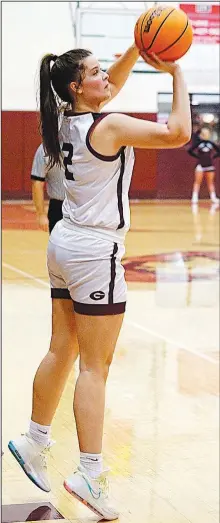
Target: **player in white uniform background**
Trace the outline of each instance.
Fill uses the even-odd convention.
[[[32,196],[36,211],[39,226],[42,230],[51,232],[57,221],[61,220],[63,216],[62,213],[62,206],[65,194],[63,182],[64,180],[64,170],[57,165],[54,166],[50,169],[48,169],[48,163],[42,143],[37,149],[34,156],[31,172],[32,188]],[[46,213],[45,209],[44,186],[46,181],[47,196],[49,196],[49,202],[48,213]]]
[[[191,134],[191,122],[189,98],[180,67],[176,64],[164,63],[154,56],[141,55],[152,67],[172,75],[174,95],[172,111],[167,125],[137,119],[121,114],[99,114],[102,107],[120,91],[140,54],[134,43],[107,72],[102,71],[96,58],[88,50],[75,49],[60,56],[48,55],[42,59],[40,73],[40,87],[42,134],[50,165],[59,164],[63,158],[65,173],[65,199],[63,207],[64,218],[56,224],[50,236],[48,248],[48,267],[51,285],[53,327],[50,349],[37,371],[34,382],[32,417],[28,433],[20,438],[9,442],[9,448],[31,480],[43,490],[50,491],[50,486],[46,468],[44,452],[50,445],[50,426],[67,378],[78,350],[77,343],[78,339],[80,358],[80,370],[74,394],[74,409],[80,453],[80,466],[64,484],[67,491],[87,505],[101,517],[111,521],[118,518],[118,512],[109,502],[106,475],[102,462],[102,444],[106,380],[123,320],[126,302],[126,287],[121,259],[124,252],[124,239],[129,226],[129,210],[128,193],[134,160],[133,147],[150,148],[173,148],[181,146],[189,141]],[[59,132],[58,121],[59,111],[54,91],[62,101],[72,105],[72,109],[66,112]]]

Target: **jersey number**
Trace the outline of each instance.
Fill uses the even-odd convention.
[[[73,175],[68,169],[68,165],[72,165],[73,149],[73,145],[69,143],[63,143],[63,145],[62,150],[68,152],[68,156],[65,156],[64,160],[63,160],[65,168],[65,175],[66,179],[74,181],[74,179]]]

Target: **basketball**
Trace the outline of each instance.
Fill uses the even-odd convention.
[[[192,26],[185,12],[179,9],[168,6],[158,6],[150,9],[142,14],[137,21],[134,29],[135,42],[140,51],[143,51],[147,53],[155,53],[162,61],[176,61],[186,54],[192,44],[193,36]]]

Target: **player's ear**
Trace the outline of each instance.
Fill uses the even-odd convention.
[[[81,86],[78,85],[77,82],[71,82],[69,86],[72,91],[73,91],[76,96],[76,94],[80,94],[82,93],[82,89]]]

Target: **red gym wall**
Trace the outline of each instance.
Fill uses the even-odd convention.
[[[38,129],[39,125],[39,117],[37,112],[15,111],[2,111],[2,199],[31,198],[31,189],[30,174],[33,157],[36,150],[41,141]],[[181,198],[189,199],[191,195],[193,180],[193,172],[196,160],[189,156],[185,147],[180,149],[166,150],[136,150],[136,158],[130,193],[130,198]],[[131,113],[131,115],[141,118],[156,121],[156,114]],[[208,195],[206,186],[204,183],[201,192],[201,197],[206,198]],[[219,176],[217,176],[216,182],[218,195],[219,193]],[[216,165],[218,174],[220,162],[218,158]]]

